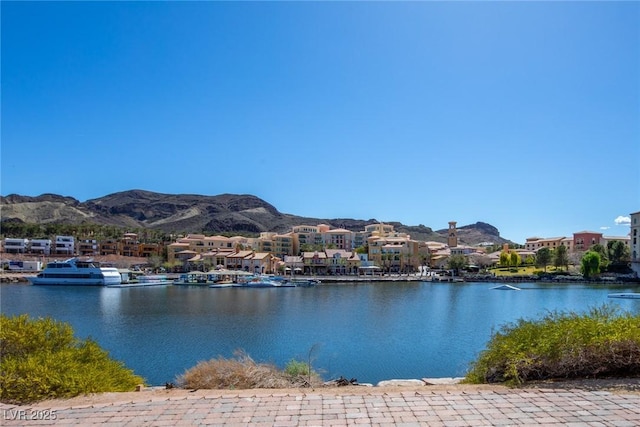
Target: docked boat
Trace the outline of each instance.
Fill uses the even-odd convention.
[[[615,298],[634,299],[640,299],[640,293],[628,292],[624,292],[626,293],[613,293],[608,295],[609,298]]]
[[[108,284],[107,287],[140,287],[155,286],[170,285],[174,283],[172,279],[171,281],[166,275],[140,275],[134,277],[136,278],[126,281],[124,281],[119,284]]]
[[[248,279],[250,280],[239,283],[233,284],[233,287],[256,288],[286,287],[295,287],[295,285],[290,283],[285,280],[278,280],[277,278],[265,276],[259,276]]]
[[[310,287],[320,285],[321,281],[317,279],[297,278],[291,278],[293,279],[289,279],[289,284],[290,283],[297,287]]]
[[[42,272],[35,276],[28,279],[34,285],[69,285],[98,286],[119,285],[122,281],[121,275],[117,268],[113,267],[101,267],[99,263],[92,260],[82,260],[78,258],[72,258],[65,261],[53,261],[48,263]]]

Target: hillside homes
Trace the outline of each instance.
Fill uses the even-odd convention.
[[[362,231],[353,231],[342,228],[332,228],[328,224],[296,225],[287,233],[264,232],[255,237],[188,234],[167,245],[143,243],[135,233],[125,233],[121,238],[99,241],[95,239],[76,239],[72,236],[56,236],[56,240],[7,238],[3,241],[5,253],[59,254],[72,256],[117,255],[135,257],[148,257],[165,253],[168,264],[174,270],[196,269],[202,271],[220,267],[262,273],[292,273],[341,275],[358,274],[362,272],[409,273],[420,271],[423,267],[446,268],[451,256],[466,256],[471,266],[482,267],[498,262],[500,251],[488,255],[485,250],[493,244],[471,246],[458,244],[456,221],[450,221],[446,243],[415,240],[408,234],[395,231],[393,225],[382,223],[369,224]],[[640,228],[640,211],[632,214],[631,233],[627,236],[605,236],[600,232],[580,231],[569,237],[527,237],[524,248],[514,249],[524,261],[543,248],[554,250],[561,247],[578,254],[599,243],[604,246],[613,241],[622,241],[629,247],[634,268],[640,271],[640,244],[638,235]]]

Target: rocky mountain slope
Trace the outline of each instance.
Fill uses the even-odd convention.
[[[141,190],[129,190],[82,202],[70,197],[48,194],[33,197],[17,195],[0,196],[1,221],[18,221],[37,224],[56,223],[78,224],[89,223],[118,226],[131,229],[140,228],[156,229],[169,233],[200,233],[211,235],[222,233],[253,234],[266,231],[287,232],[292,226],[301,224],[316,225],[324,222],[335,228],[343,228],[354,231],[361,231],[367,225],[379,222],[374,219],[365,220],[351,219],[326,219],[302,217],[279,212],[274,206],[255,196],[226,194],[211,196],[184,194],[177,195],[157,193]],[[479,222],[458,228],[459,242],[469,244],[488,242],[500,244],[508,241],[500,237],[498,229],[488,224]],[[414,239],[429,241],[446,241],[447,229],[435,231],[425,225],[409,226],[396,222],[391,222],[397,231],[409,233]]]

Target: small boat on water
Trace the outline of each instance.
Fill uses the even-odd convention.
[[[120,288],[131,287],[142,287],[155,286],[170,285],[174,283],[173,280],[168,279],[166,275],[138,275],[133,279],[126,281],[124,281],[119,284],[110,284],[106,287],[116,287]]]
[[[235,283],[231,286],[235,287],[248,288],[266,288],[277,287],[275,288],[284,287],[295,287],[295,285],[291,283],[287,280],[283,278],[271,276],[254,276],[238,283]]]
[[[511,285],[505,284],[497,286],[490,288],[493,290],[518,290],[516,291],[522,290],[519,288]]]
[[[290,283],[297,287],[310,287],[315,286],[321,284],[321,281],[317,279],[294,278],[293,278],[288,280],[289,282]]]
[[[613,293],[608,295],[609,298],[615,298],[634,299],[640,299],[640,293],[628,292],[624,292],[626,293]]]
[[[101,286],[120,285],[122,281],[121,275],[117,268],[113,267],[101,267],[99,263],[92,260],[93,259],[83,260],[76,257],[63,261],[53,261],[48,263],[41,273],[36,276],[28,278],[33,285],[60,285]]]
[[[237,284],[232,281],[228,281],[224,280],[226,281],[220,281],[213,283],[209,285],[209,288],[225,288],[232,287]]]

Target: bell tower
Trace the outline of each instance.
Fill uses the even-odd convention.
[[[448,240],[447,240],[449,248],[456,247],[457,247],[458,241],[457,236],[456,221],[451,221],[447,224],[449,224],[448,235]]]

